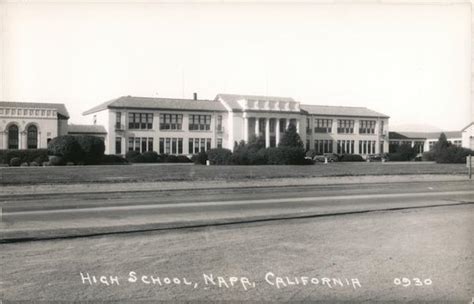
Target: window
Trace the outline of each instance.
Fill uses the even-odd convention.
[[[362,134],[375,134],[375,129],[376,121],[372,120],[360,120],[359,124],[359,133]]]
[[[194,153],[193,144],[194,140],[191,138],[189,138],[188,145],[188,152],[189,154],[193,154]]]
[[[200,152],[205,152],[206,144],[205,145],[206,140],[205,138],[201,138],[200,141]]]
[[[206,141],[206,151],[210,150],[211,148],[211,140],[209,137]]]
[[[222,143],[223,145],[222,141],[222,138],[218,138],[217,141],[217,148],[222,148]]]
[[[197,154],[199,153],[199,140],[197,137],[194,141],[194,153]]]
[[[160,130],[181,130],[182,128],[182,119],[183,115],[181,114],[160,114]]]
[[[171,152],[171,140],[170,138],[166,138],[165,151],[166,154],[170,154]]]
[[[37,149],[38,145],[38,131],[36,126],[32,125],[28,127],[27,132],[27,148],[30,149]]]
[[[15,125],[11,125],[8,129],[8,149],[18,149],[19,147],[19,137],[18,127]]]
[[[148,138],[148,151],[154,151],[153,144],[153,138]]]
[[[203,131],[210,130],[211,119],[211,115],[189,115],[189,130],[194,131],[198,131],[196,130]]]
[[[217,129],[218,131],[222,131],[222,115],[218,115],[217,118]]]
[[[171,146],[171,152],[172,154],[176,154],[177,152],[177,140],[176,138],[172,138],[171,143],[172,143]]]
[[[364,141],[359,141],[359,154],[375,154],[376,148],[376,141],[370,141],[362,140]]]
[[[96,125],[97,123],[97,115],[93,115],[93,124]]]
[[[354,120],[338,120],[338,127],[337,132],[340,133],[350,134],[354,133]]]
[[[178,149],[177,153],[179,154],[183,154],[183,138],[178,138]]]
[[[28,112],[28,110],[26,109],[23,110],[23,115],[26,116]],[[48,117],[50,114],[50,110],[48,110]]]
[[[164,138],[160,138],[159,141],[159,152],[160,154],[164,154]]]
[[[140,152],[140,138],[135,138],[135,142],[134,147],[135,151]]]
[[[333,123],[332,119],[315,119],[314,122],[314,132],[317,133],[332,133],[332,123]]]
[[[117,154],[121,154],[122,152],[122,138],[120,137],[116,137],[115,146],[115,153]]]
[[[119,130],[121,129],[121,112],[116,112],[116,121],[115,128]]]
[[[130,137],[128,143],[128,151],[133,151],[134,149],[134,138],[132,137]]]
[[[129,129],[152,129],[153,127],[153,114],[151,113],[130,113],[128,114],[129,120]]]

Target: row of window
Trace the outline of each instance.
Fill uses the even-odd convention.
[[[153,113],[128,113],[128,129],[153,129]],[[183,130],[183,114],[160,114],[160,121],[159,130]],[[211,123],[211,115],[189,115],[189,124],[188,126],[189,130],[202,131],[209,131]],[[116,112],[116,129],[122,129],[122,112]],[[222,131],[222,116],[217,116],[217,131]],[[96,118],[94,118],[94,125],[96,122]]]
[[[8,115],[29,116],[52,116],[56,115],[54,110],[36,109],[18,109],[0,108],[0,115],[4,115],[2,114]]]
[[[17,125],[11,125],[8,129],[8,149],[19,149],[19,130]],[[37,149],[38,147],[38,130],[36,126],[32,125],[30,125],[27,129],[27,149]]]
[[[332,133],[332,129],[333,119],[314,119],[314,133]],[[355,120],[337,120],[337,133],[348,134],[353,134],[354,130]],[[359,125],[359,134],[375,134],[376,122],[375,120],[360,120]],[[381,122],[381,130],[383,130],[383,122]],[[310,133],[310,128],[308,128],[308,133]]]
[[[336,145],[336,152],[339,154],[355,154],[355,140],[337,140]],[[319,154],[329,153],[333,153],[333,146],[334,140],[314,140],[314,150]],[[363,140],[359,142],[359,154],[375,154],[376,141],[369,141]],[[383,153],[383,147],[380,152]]]
[[[183,138],[164,138],[160,137],[157,151],[161,154],[183,154]],[[153,138],[145,137],[128,137],[128,151],[136,151],[141,153],[149,151],[154,151]],[[189,138],[188,149],[189,154],[194,154],[211,149],[211,138]],[[122,137],[116,137],[115,146],[115,154],[122,154]],[[222,138],[217,138],[217,147],[222,149]]]

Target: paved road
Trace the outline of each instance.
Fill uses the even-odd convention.
[[[1,224],[3,241],[91,235],[111,233],[202,226],[217,224],[247,222],[288,218],[305,217],[407,208],[464,204],[474,203],[474,183],[469,181],[431,181],[429,182],[352,184],[319,186],[313,185],[282,187],[268,187],[188,190],[142,191],[90,193],[7,195],[0,196],[3,215]]]
[[[119,301],[123,303],[146,301],[153,303],[160,301],[199,301],[207,302],[219,300],[285,302],[305,301],[312,302],[319,300],[327,302],[344,301],[355,303],[391,302],[468,303],[474,295],[474,263],[472,242],[474,206],[470,204],[331,216],[185,229],[56,240],[0,244],[1,266],[1,295],[3,301],[14,300],[37,301]]]

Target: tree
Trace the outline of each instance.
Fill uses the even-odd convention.
[[[279,146],[280,147],[296,147],[304,149],[304,145],[298,133],[297,132],[296,128],[293,124],[289,124],[289,126],[287,130],[283,135],[280,141]]]

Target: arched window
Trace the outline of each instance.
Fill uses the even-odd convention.
[[[14,125],[11,125],[8,130],[8,149],[18,149],[19,147],[19,137],[18,126]]]
[[[27,132],[27,148],[30,149],[37,149],[38,143],[38,134],[37,127],[33,125],[32,125],[28,127]]]

